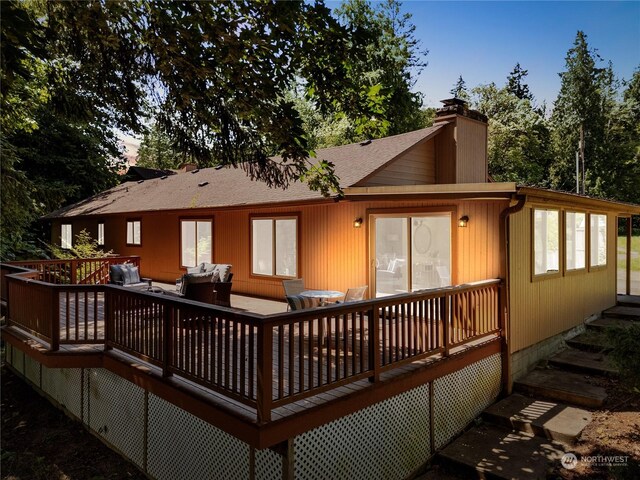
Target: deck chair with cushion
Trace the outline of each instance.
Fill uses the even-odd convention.
[[[203,263],[195,267],[188,268],[187,273],[178,280],[180,287],[178,294],[186,299],[222,306],[230,307],[230,299],[232,284],[233,273],[230,272],[232,265],[224,264],[217,264]]]
[[[344,303],[363,300],[367,292],[368,286],[360,286],[362,287],[349,288],[346,293],[343,301],[338,303]]]
[[[291,304],[289,301],[289,297],[298,296],[305,290],[304,281],[301,277],[300,279],[284,280],[282,281],[283,289],[284,287],[285,298],[288,304],[288,309],[294,310],[295,308],[291,306]]]
[[[291,295],[286,297],[287,303],[291,311],[318,307],[320,304],[320,300],[316,298],[310,298],[299,295]]]

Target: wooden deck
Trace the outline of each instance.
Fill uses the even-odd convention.
[[[48,367],[104,367],[232,433],[239,428],[248,444],[265,446],[310,423],[320,424],[429,381],[502,350],[500,284],[498,280],[284,313],[284,303],[234,297],[231,303],[274,312],[265,315],[242,308],[224,308],[144,291],[108,285],[51,284],[37,280],[28,272],[7,275],[9,318],[3,334],[13,344]],[[272,426],[288,421],[285,431]]]

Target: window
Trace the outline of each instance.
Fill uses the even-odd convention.
[[[72,224],[61,224],[61,248],[68,249],[72,248]]]
[[[104,237],[104,223],[100,221],[97,225],[97,242],[98,246],[104,246],[105,242]]]
[[[212,263],[212,222],[209,220],[181,220],[181,267],[192,267],[204,262]]]
[[[252,274],[263,275],[289,277],[297,277],[297,218],[255,218],[251,220],[252,242]]]
[[[604,266],[606,265],[607,257],[607,234],[606,215],[598,214],[590,214],[590,267]]]
[[[559,269],[559,211],[555,210],[544,210],[534,209],[534,275],[541,275],[551,273],[557,273]]]
[[[141,220],[128,220],[127,223],[127,245],[141,245]]]
[[[566,226],[565,230],[566,236],[566,270],[577,270],[586,268],[586,213],[566,212],[565,219]]]

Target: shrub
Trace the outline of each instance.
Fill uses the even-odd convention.
[[[637,390],[640,386],[640,322],[628,328],[614,328],[608,331],[607,335],[612,344],[613,349],[610,355],[620,372],[621,378],[627,382],[632,389]]]

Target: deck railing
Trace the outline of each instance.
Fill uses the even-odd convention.
[[[402,294],[383,298],[270,315],[260,315],[112,285],[55,285],[25,277],[34,276],[28,272],[6,276],[9,287],[9,322],[50,342],[50,350],[57,350],[60,345],[78,343],[98,343],[134,356],[159,368],[164,376],[179,376],[254,408],[259,422],[270,421],[272,409],[360,380],[378,381],[382,373],[434,355],[448,356],[454,347],[501,333],[499,298],[500,280],[489,280],[473,284]]]
[[[132,263],[140,268],[140,257],[136,256],[114,256],[110,257],[98,258],[43,260],[9,262],[10,265],[19,266],[28,269],[40,272],[40,280],[48,283],[57,284],[105,284],[109,283],[109,267],[114,264]]]

